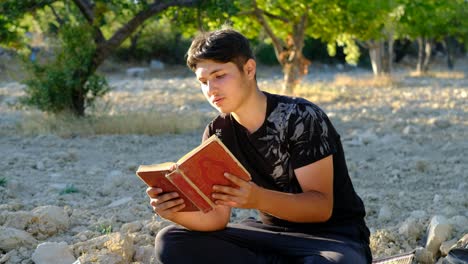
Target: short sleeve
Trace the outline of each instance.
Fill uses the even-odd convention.
[[[211,135],[210,130],[210,125],[209,123],[206,127],[202,136],[202,142],[203,142],[208,139]]]
[[[318,107],[312,104],[298,104],[295,111],[291,116],[289,120],[290,145],[291,163],[293,170],[315,162],[335,153],[337,151],[336,142],[336,133],[326,114]]]

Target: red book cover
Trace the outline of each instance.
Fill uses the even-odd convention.
[[[137,171],[137,175],[146,183],[150,186],[162,188],[164,192],[177,191],[182,198],[186,201],[186,206],[182,211],[194,211],[192,206],[186,208],[190,203],[203,212],[207,212],[214,208],[214,200],[211,195],[213,185],[226,185],[235,187],[236,186],[223,176],[226,171],[247,181],[252,180],[249,173],[221,141],[214,135],[185,155],[177,162],[175,171],[169,169],[174,166],[174,163],[167,163],[152,165],[141,165]],[[156,179],[153,178],[163,178],[166,180]]]

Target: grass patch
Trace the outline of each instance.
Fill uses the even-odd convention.
[[[156,135],[168,133],[181,133],[195,130],[201,128],[204,120],[202,115],[198,113],[183,114],[171,113],[143,112],[131,112],[126,114],[110,115],[100,115],[90,116],[83,118],[77,118],[70,114],[52,115],[39,113],[31,114],[18,123],[17,127],[20,132],[27,135],[48,134],[55,134],[64,137],[83,136],[109,134],[135,134]]]
[[[59,194],[61,195],[74,193],[78,193],[79,191],[72,183],[71,185],[67,185],[63,190],[61,190]]]
[[[413,71],[409,73],[410,78],[411,77],[427,77],[443,79],[463,79],[465,78],[465,74],[464,72],[452,71],[446,71],[430,72],[432,71],[426,72],[421,72]]]
[[[112,225],[101,224],[97,227],[97,231],[103,235],[107,235],[111,233],[112,233],[113,227],[112,229]]]
[[[7,183],[7,179],[4,177],[0,177],[0,187],[6,187]]]
[[[341,75],[336,75],[334,81],[330,85],[338,87],[386,87],[395,86],[399,81],[395,76],[387,75],[376,76],[364,77],[355,77],[339,74]]]

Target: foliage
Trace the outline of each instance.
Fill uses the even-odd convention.
[[[190,40],[184,37],[182,28],[178,27],[173,23],[172,19],[165,15],[164,17],[151,19],[141,27],[141,29],[134,33],[130,38],[126,40],[116,52],[116,57],[125,61],[131,60],[142,61],[147,61],[150,59],[158,59],[165,62],[175,64],[175,63],[184,64],[185,60],[184,56],[186,51],[190,45]]]
[[[5,187],[7,184],[7,179],[4,177],[0,177],[0,187]]]
[[[105,94],[109,89],[106,80],[102,77],[95,74],[89,74],[88,71],[96,48],[93,44],[91,31],[89,27],[85,25],[79,26],[68,26],[62,29],[59,35],[61,42],[61,46],[52,62],[42,64],[35,62],[30,62],[30,70],[33,76],[23,82],[28,86],[25,90],[27,96],[22,99],[25,104],[37,107],[43,111],[55,113],[66,112],[74,112],[76,107],[74,97],[81,95],[86,106],[90,106],[96,98]],[[87,78],[83,87],[81,83],[83,78]]]
[[[78,193],[80,191],[72,184],[67,185],[63,190],[61,190],[59,194],[61,195],[74,193]]]
[[[460,41],[466,43],[468,36],[468,22],[466,18],[468,15],[468,2],[464,0],[441,1],[439,0],[404,0],[405,4],[404,13],[398,26],[401,37],[406,37],[410,39],[415,39],[419,37],[432,38],[430,39],[440,40],[447,36],[454,36]]]
[[[111,234],[113,229],[111,224],[101,224],[97,227],[97,231],[103,235],[106,235]]]

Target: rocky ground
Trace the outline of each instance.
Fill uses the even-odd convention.
[[[367,211],[366,221],[372,232],[371,245],[375,258],[411,251],[417,248],[417,260],[422,263],[432,263],[443,257],[451,246],[468,233],[468,113],[468,98],[467,63],[460,62],[457,74],[443,74],[414,78],[405,70],[398,71],[392,84],[379,87],[368,85],[339,84],[336,79],[344,76],[352,80],[369,79],[369,70],[314,67],[304,81],[311,89],[302,91],[326,111],[342,136],[350,173],[356,189],[364,201]],[[168,223],[154,216],[144,192],[146,186],[134,175],[138,165],[175,160],[200,142],[201,128],[186,133],[151,136],[139,135],[99,135],[63,137],[53,134],[23,135],[16,126],[29,111],[16,108],[17,99],[22,93],[22,87],[17,81],[0,81],[0,263],[49,263],[47,258],[63,259],[63,263],[71,263],[77,259],[82,263],[150,263],[155,234]],[[185,113],[197,111],[209,118],[215,114],[203,100],[192,75],[186,71],[130,76],[124,74],[108,74],[113,90],[97,105],[110,113],[123,113],[127,111],[153,111]],[[258,74],[260,88],[277,88],[282,78],[279,68],[267,68]],[[232,222],[256,213],[249,211],[235,211]]]

